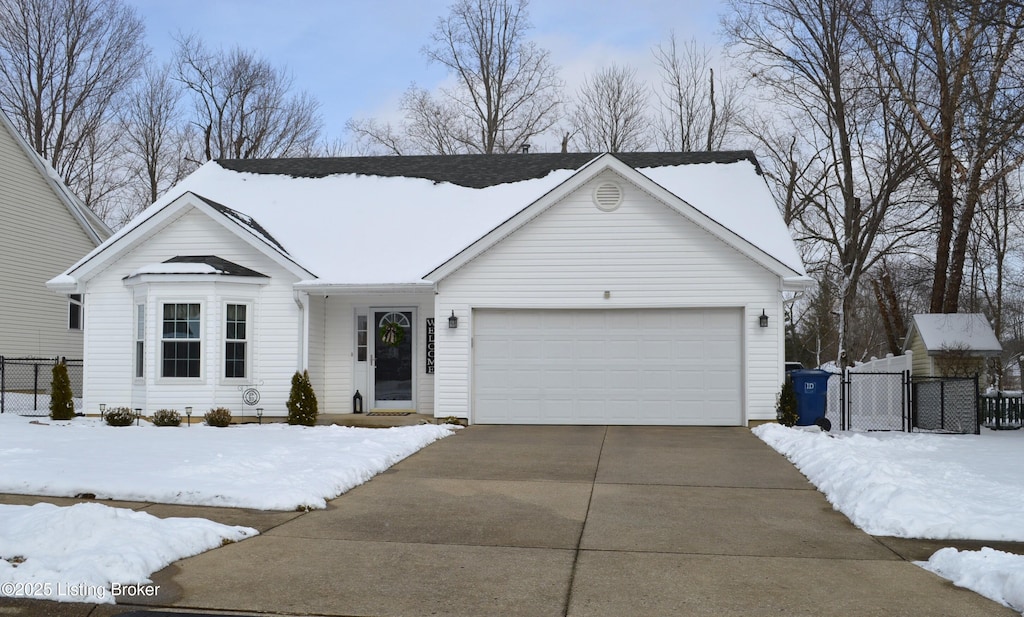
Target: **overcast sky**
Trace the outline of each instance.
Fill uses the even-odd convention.
[[[428,64],[421,52],[439,17],[446,15],[450,0],[125,0],[138,10],[147,27],[147,40],[157,60],[170,60],[174,46],[173,37],[178,33],[196,33],[211,46],[229,48],[236,45],[256,51],[276,65],[290,69],[298,89],[305,90],[320,101],[328,138],[344,138],[344,123],[351,117],[393,117],[401,93],[412,83],[432,89],[446,77],[442,68]],[[590,71],[612,62],[634,65],[642,75],[655,76],[651,50],[674,29],[679,40],[695,39],[717,49],[722,0],[532,0],[529,10],[534,27],[529,36],[548,51],[568,86],[574,89]]]

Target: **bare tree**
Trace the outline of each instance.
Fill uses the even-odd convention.
[[[120,124],[126,156],[129,160],[126,166],[132,176],[131,191],[118,216],[126,221],[154,201],[166,190],[183,178],[195,166],[185,161],[185,137],[183,132],[179,104],[182,92],[171,77],[172,67],[167,64],[159,67],[147,66],[142,79],[135,85],[120,112]]]
[[[318,147],[322,123],[319,113],[319,103],[304,92],[292,94],[292,79],[285,71],[274,67],[267,61],[246,50],[235,48],[228,52],[209,50],[195,35],[179,39],[177,77],[192,96],[193,108],[189,121],[196,127],[199,137],[198,151],[191,156],[198,161],[220,158],[257,158],[313,155]]]
[[[598,152],[623,152],[644,150],[650,142],[649,125],[647,114],[648,91],[646,85],[638,80],[636,69],[614,64],[599,70],[585,80],[578,92],[572,115],[573,125],[585,151]]]
[[[731,131],[735,129],[740,110],[738,90],[733,81],[720,79],[716,82],[711,51],[706,47],[702,47],[694,40],[679,44],[673,31],[668,41],[655,47],[653,52],[662,80],[656,95],[659,103],[658,146],[666,150],[681,151],[720,150]]]
[[[0,103],[34,148],[90,206],[96,207],[108,190],[92,184],[103,181],[99,168],[108,162],[110,135],[101,134],[109,119],[113,102],[136,76],[147,54],[142,41],[145,26],[134,11],[119,0],[0,0]]]
[[[733,45],[740,50],[753,77],[785,112],[784,132],[805,145],[802,150],[814,157],[806,174],[811,181],[792,186],[806,193],[788,198],[801,205],[797,236],[813,246],[809,251],[829,266],[821,269],[838,277],[834,284],[838,308],[838,351],[846,351],[846,336],[857,314],[861,277],[879,260],[919,230],[915,187],[912,182],[918,171],[920,147],[912,136],[881,121],[881,110],[888,92],[853,26],[849,9],[837,0],[730,0],[735,13],[723,23]],[[776,164],[791,177],[807,165],[784,159]],[[781,149],[791,157],[794,148]]]
[[[1024,163],[1024,155],[1020,149],[1020,137],[1024,124],[1024,97],[1020,97],[1022,38],[1024,31],[1024,7],[1017,0],[969,0],[961,3],[944,0],[888,0],[865,6],[856,21],[879,64],[886,68],[892,90],[899,95],[902,105],[911,110],[909,126],[920,128],[937,161],[926,167],[936,192],[937,237],[930,308],[933,313],[958,311],[970,233],[983,195],[995,188],[1001,179]],[[1009,148],[1017,153],[1001,161],[997,156]]]

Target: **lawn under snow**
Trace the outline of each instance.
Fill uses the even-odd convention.
[[[326,507],[326,501],[360,484],[432,442],[451,434],[457,428],[450,425],[424,425],[387,429],[363,429],[333,426],[303,427],[274,424],[214,428],[201,425],[174,428],[153,426],[109,427],[94,419],[79,418],[66,423],[3,414],[0,421],[0,493],[75,497],[86,493],[107,499],[277,510]],[[157,518],[145,513],[90,502],[69,507],[38,504],[31,506],[0,505],[0,596],[41,598],[80,602],[112,602],[119,585],[149,583],[148,575],[177,560],[256,534],[252,528],[226,526],[200,518]]]
[[[1024,431],[983,431],[982,435],[940,435],[934,434],[823,432],[813,429],[788,428],[771,423],[754,428],[755,434],[794,463],[827,498],[858,527],[873,535],[914,538],[1024,541],[1024,476],[1020,464],[1024,455]],[[946,547],[918,565],[1014,609],[1024,612],[1024,557],[987,548],[980,551],[961,551]]]

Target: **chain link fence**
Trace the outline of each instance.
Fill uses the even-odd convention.
[[[913,378],[913,387],[912,425],[914,429],[921,431],[967,434],[980,434],[978,376],[969,378],[957,377]]]
[[[37,357],[12,357],[0,356],[0,413],[10,413],[28,416],[47,416],[49,412],[50,395],[52,378],[52,369],[62,359],[58,357],[41,358]],[[83,366],[81,359],[65,359],[71,384],[76,409],[81,409]]]

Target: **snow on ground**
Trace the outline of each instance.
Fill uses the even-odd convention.
[[[335,426],[300,427],[283,424],[241,425],[215,429],[192,421],[191,427],[156,427],[144,422],[142,426],[108,427],[98,419],[80,418],[66,422],[2,415],[0,422],[0,492],[68,497],[90,492],[100,499],[107,499],[277,510],[327,507],[325,502],[364,482],[432,442],[453,433],[453,425],[424,425],[387,429],[365,429]]]
[[[141,594],[151,589],[149,575],[176,561],[220,546],[225,542],[238,541],[257,534],[256,529],[224,525],[200,518],[175,518],[161,519],[145,513],[93,503],[82,503],[67,508],[41,503],[31,506],[0,505],[0,596],[33,598],[72,602],[114,603],[115,591],[129,591],[129,595],[140,595],[119,587],[130,585],[142,586]]]
[[[156,427],[143,422],[141,426],[109,427],[96,419],[78,418],[68,423],[3,414],[0,421],[0,493],[75,497],[83,493],[106,499],[278,510],[325,508],[326,501],[360,484],[427,445],[456,431],[452,425],[424,425],[387,429],[365,429],[333,426],[299,427],[282,424],[246,425],[217,428],[204,426]],[[0,596],[43,598],[62,601],[112,603],[119,585],[149,583],[148,575],[180,559],[256,534],[254,529],[226,526],[199,518],[160,519],[144,513],[87,502],[66,508],[41,503],[33,506],[0,506]]]
[[[755,434],[794,463],[825,496],[858,527],[873,535],[912,538],[1024,541],[1024,476],[1019,465],[1024,453],[1024,431],[983,431],[982,435],[939,435],[935,434],[824,432],[813,429],[788,428],[771,423],[754,428]],[[980,551],[959,551],[947,547],[918,565],[1019,611],[1024,611],[1024,557],[986,548]]]

